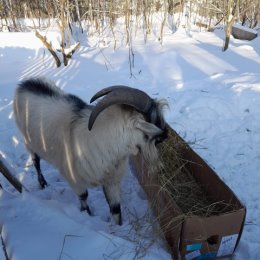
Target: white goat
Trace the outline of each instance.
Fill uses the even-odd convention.
[[[121,86],[115,86],[103,89],[92,98],[91,102],[102,96],[106,96],[94,106],[88,105],[78,97],[64,92],[53,84],[43,79],[29,79],[20,83],[16,91],[14,99],[14,113],[17,125],[24,137],[26,147],[31,154],[40,185],[43,189],[47,184],[41,172],[40,163],[41,158],[55,166],[65,178],[80,199],[81,209],[91,213],[86,201],[88,195],[87,188],[102,185],[111,212],[117,224],[122,224],[120,204],[120,182],[125,171],[125,167],[129,156],[136,154],[140,151],[149,162],[155,164],[158,160],[157,150],[155,143],[163,140],[167,135],[165,124],[161,111],[165,102],[157,102],[141,91],[133,88]]]

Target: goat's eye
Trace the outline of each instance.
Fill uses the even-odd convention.
[[[155,145],[156,145],[164,141],[167,137],[167,133],[166,132],[163,134],[155,137]]]
[[[164,139],[160,137],[157,137],[155,140],[155,145],[156,145],[162,142]]]
[[[146,134],[144,134],[144,140],[147,141],[149,140],[149,136]]]

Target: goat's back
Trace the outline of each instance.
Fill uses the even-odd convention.
[[[56,154],[63,145],[64,140],[68,140],[69,130],[75,116],[74,111],[77,109],[75,104],[79,99],[72,95],[68,95],[54,85],[41,79],[31,79],[21,83],[17,88],[14,99],[14,112],[16,123],[18,127],[24,135],[26,145],[30,152],[34,152],[44,159],[56,165],[57,166]],[[83,107],[87,104],[80,100],[78,107]]]

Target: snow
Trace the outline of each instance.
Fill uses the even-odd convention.
[[[38,259],[42,260],[51,259],[86,259],[86,256],[91,255],[91,259],[105,259],[104,256],[111,257],[114,259],[134,259],[135,251],[135,245],[131,242],[103,231],[94,230],[90,219],[83,224],[76,220],[70,214],[76,209],[61,209],[60,205],[54,201],[48,200],[41,200],[29,194],[25,193],[20,196],[16,197],[9,194],[2,193],[1,205],[1,209],[8,213],[0,219],[4,222],[2,233],[5,240],[10,241],[8,249],[11,254],[12,259]],[[147,255],[143,259],[148,259],[152,256],[158,256],[156,250],[149,250]],[[14,230],[18,231],[14,235]]]
[[[21,136],[14,123],[12,109],[12,101],[15,87],[21,79],[33,76],[45,76],[55,81],[59,87],[88,101],[94,93],[104,87],[117,84],[128,85],[142,89],[155,98],[166,98],[170,105],[170,110],[166,111],[166,118],[170,125],[191,144],[194,150],[199,153],[230,187],[247,207],[247,216],[244,231],[239,245],[232,259],[239,260],[257,260],[260,254],[260,174],[260,109],[260,37],[250,42],[241,41],[231,38],[229,50],[222,53],[224,30],[217,30],[213,33],[192,31],[188,34],[182,29],[173,34],[166,29],[162,45],[158,42],[155,31],[145,45],[142,34],[133,38],[134,61],[133,76],[129,77],[128,48],[122,41],[114,51],[113,38],[107,37],[101,38],[94,36],[88,39],[81,36],[81,48],[75,53],[68,67],[55,68],[54,60],[33,33],[0,33],[0,152],[28,191],[19,195],[1,175],[0,182],[4,188],[0,195],[0,225],[9,256],[14,260],[55,259],[170,259],[170,255],[162,239],[157,232],[158,228],[153,216],[144,193],[129,169],[122,183],[122,196],[123,226],[116,226],[110,218],[109,210],[101,188],[90,189],[89,205],[94,213],[93,217],[79,211],[79,203],[76,196],[55,169],[46,163],[42,163],[43,173],[49,185],[45,190],[39,190],[36,176]],[[53,30],[48,35],[53,42],[60,38]],[[0,245],[0,259],[3,253]]]
[[[232,25],[233,27],[246,31],[250,32],[254,34],[257,34],[257,30],[250,28],[249,28],[245,26],[243,26],[239,24],[236,23]]]

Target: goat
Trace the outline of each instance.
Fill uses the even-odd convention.
[[[93,96],[90,103],[104,96],[95,106],[87,104],[75,95],[65,93],[53,83],[41,78],[31,78],[21,82],[16,89],[13,106],[16,124],[23,135],[26,147],[31,154],[33,163],[36,170],[40,187],[44,188],[47,184],[40,167],[40,158],[44,159],[58,169],[70,185],[73,190],[80,198],[81,210],[85,210],[91,215],[90,209],[87,203],[88,192],[87,188],[103,185],[103,190],[111,212],[117,224],[122,224],[120,201],[120,184],[129,156],[141,152],[146,160],[153,164],[158,162],[156,143],[163,141],[167,135],[166,125],[162,113],[162,107],[166,102],[153,100],[144,92],[134,88],[123,86],[114,86],[103,89]]]

